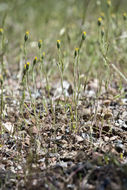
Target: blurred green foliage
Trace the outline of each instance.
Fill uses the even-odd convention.
[[[106,5],[106,0],[0,0],[0,27],[3,27],[7,38],[8,48],[8,55],[10,62],[14,62],[13,58],[20,55],[17,52],[20,46],[23,42],[24,34],[26,30],[30,30],[30,40],[34,42],[42,38],[46,52],[53,60],[56,44],[56,40],[61,38],[62,42],[62,46],[64,49],[67,58],[69,53],[69,51],[73,52],[74,49],[79,43],[82,31],[86,30],[87,34],[87,43],[86,52],[82,52],[82,57],[83,62],[94,64],[98,66],[98,62],[100,62],[100,55],[96,53],[95,46],[98,33],[97,32],[97,19],[102,11],[106,13],[107,8]],[[122,14],[127,8],[127,0],[112,0],[112,8],[111,12],[116,14],[118,17],[122,18]],[[32,56],[36,55],[36,49],[28,51],[31,52]],[[111,53],[115,50],[115,45],[109,48]],[[126,59],[123,54],[122,58],[119,58],[121,62]],[[11,50],[11,54],[9,54],[9,50]],[[116,56],[114,52],[114,58]],[[12,48],[14,50],[12,53]],[[91,39],[88,37],[91,36]],[[16,58],[17,60],[20,58]]]
[[[83,19],[91,17],[94,18],[96,13],[97,12],[101,9],[104,10],[105,8],[105,2],[104,0],[98,1],[100,0],[10,0],[0,0],[0,26],[2,26],[5,15],[7,15],[5,28],[7,29],[7,33],[11,34],[10,35],[10,38],[15,38],[16,36],[20,37],[20,34],[26,30],[30,30],[35,37],[36,35],[36,38],[41,37],[46,37],[55,30],[56,34],[62,26],[63,27],[72,24],[70,25],[76,24],[77,20]],[[127,0],[113,0],[112,2],[114,5],[114,11],[118,11],[119,7],[123,7],[122,8],[123,11],[126,3],[127,5]]]

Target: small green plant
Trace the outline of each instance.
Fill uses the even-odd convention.
[[[4,104],[3,97],[3,77],[4,76],[0,75],[0,79],[1,91],[1,119],[3,115]]]
[[[39,54],[39,58],[41,61],[41,57],[42,45],[42,40],[39,40],[38,42]]]
[[[40,75],[40,79],[41,81],[43,77],[42,68],[42,40],[39,40],[38,43],[39,55],[38,54],[39,60],[40,65],[37,67],[37,73],[41,74]]]
[[[50,90],[49,83],[47,70],[45,66],[45,52],[43,52],[41,58],[41,71],[43,74],[45,78],[46,82],[46,90],[48,93],[48,97],[50,97]]]
[[[62,57],[61,46],[61,41],[59,40],[57,40],[57,44],[58,54],[58,61],[57,65],[60,73],[61,81],[62,95],[64,95],[65,98],[65,96],[63,84],[63,80],[64,68],[65,70],[64,65]]]
[[[32,77],[34,89],[34,92],[36,92],[36,83],[35,76],[36,78],[35,72],[36,74],[35,69],[35,67],[38,61],[37,55],[36,57],[34,57],[32,68]]]
[[[79,50],[80,50],[82,46],[84,41],[85,41],[86,37],[86,33],[87,32],[83,31],[81,41],[79,45]]]
[[[76,124],[75,128],[77,129],[77,123],[78,119],[77,110],[78,99],[79,93],[79,87],[80,89],[79,84],[79,48],[75,48],[74,55],[74,62],[73,66],[74,70],[73,74],[74,78],[74,88],[73,99],[75,107],[75,116]]]
[[[5,48],[5,42],[4,29],[2,28],[0,28],[0,32],[1,44],[1,55],[0,53],[1,61],[1,72],[4,77],[4,74],[6,74],[6,72],[4,64],[4,60]]]
[[[29,31],[26,31],[25,35],[24,36],[24,57],[26,63],[27,57],[26,44],[29,38]]]
[[[23,89],[22,94],[22,98],[20,106],[21,111],[23,111],[25,96],[25,91],[28,84],[27,85],[28,73],[30,62],[26,62],[28,63],[25,63],[23,71],[22,82]]]

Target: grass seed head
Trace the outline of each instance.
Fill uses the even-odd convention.
[[[0,27],[0,35],[3,35],[3,31],[4,32],[2,27],[1,29]]]
[[[82,34],[82,40],[85,40],[86,38],[86,34],[85,30]]]
[[[42,45],[42,40],[39,40],[38,43],[38,48],[41,49]]]
[[[102,24],[102,19],[103,18],[99,17],[97,22],[98,26],[101,26]]]
[[[24,38],[25,43],[29,38],[29,31],[26,31]]]
[[[57,48],[60,49],[60,47],[61,41],[59,40],[57,40]]]
[[[127,13],[124,12],[123,15],[123,20],[126,20],[127,18]]]

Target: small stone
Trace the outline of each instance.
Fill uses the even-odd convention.
[[[109,141],[109,137],[105,136],[104,137],[104,141],[107,142]]]
[[[14,131],[14,127],[11,122],[7,122],[3,124],[3,126],[5,130],[6,131],[10,133],[11,135]]]
[[[75,137],[77,142],[79,143],[83,141],[84,140],[81,136],[77,135]]]
[[[118,139],[118,136],[112,136],[110,139],[110,141],[114,141],[114,140]]]
[[[106,106],[109,106],[111,102],[110,100],[104,100],[103,104]]]
[[[34,134],[38,134],[38,130],[36,126],[34,126],[30,129],[30,133]]]
[[[124,148],[124,145],[122,144],[116,144],[116,147],[115,148],[118,153],[123,152]]]
[[[104,119],[106,120],[112,118],[113,114],[112,116],[112,113],[110,109],[106,109],[108,110],[105,110],[104,115]]]

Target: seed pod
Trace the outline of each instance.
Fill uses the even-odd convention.
[[[98,23],[98,26],[101,26],[102,24],[102,18],[100,16],[98,19],[97,25]]]
[[[25,43],[29,38],[29,31],[26,31],[24,38]]]
[[[38,48],[41,49],[42,45],[42,40],[39,40],[38,43]]]
[[[37,62],[37,57],[35,57],[33,61],[33,65],[35,65]]]
[[[85,30],[82,34],[82,40],[84,41],[86,38],[86,34]]]
[[[0,27],[0,35],[3,35],[3,31],[4,32],[2,27],[1,29]]]
[[[59,40],[57,40],[57,48],[60,49],[60,45],[61,41]]]
[[[74,57],[78,57],[77,56],[79,52],[79,48],[75,48],[74,55]]]

